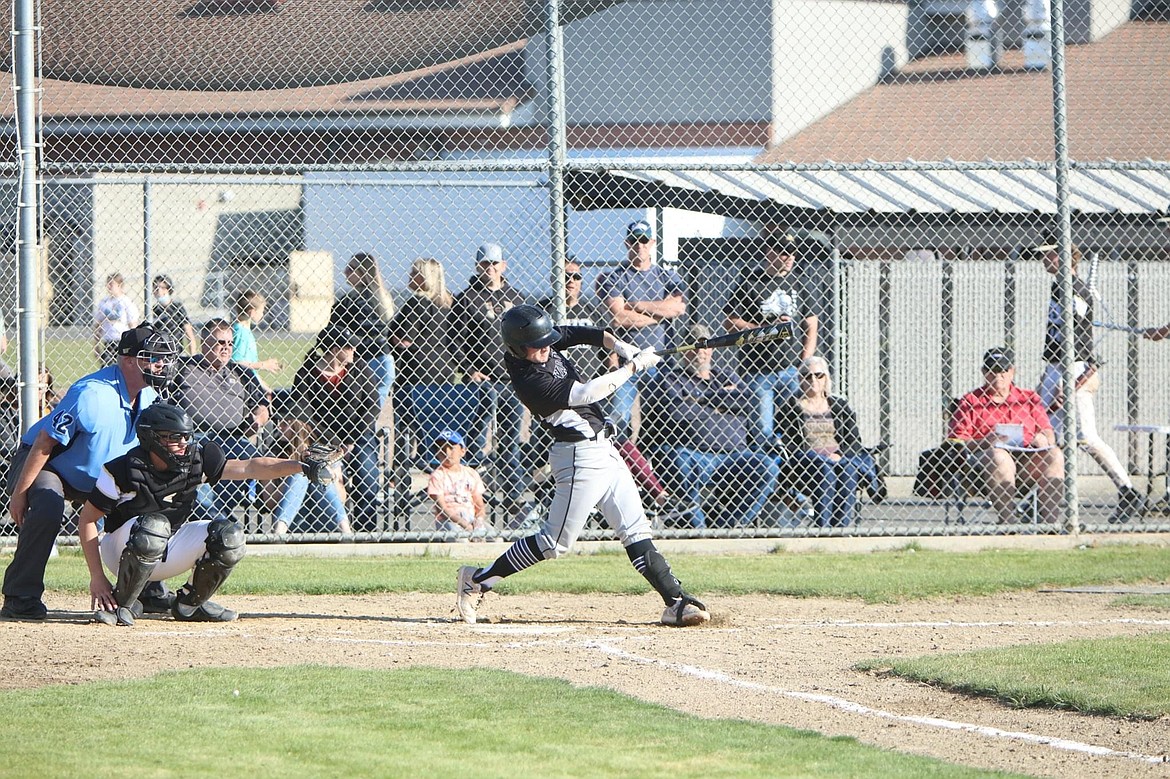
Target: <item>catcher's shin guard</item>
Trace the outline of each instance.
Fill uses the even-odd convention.
[[[135,604],[165,552],[167,543],[171,535],[171,526],[166,517],[160,514],[145,514],[136,519],[120,558],[117,579],[113,593],[118,606],[129,608]]]
[[[218,590],[244,555],[246,548],[243,528],[238,522],[230,520],[215,520],[209,523],[205,556],[195,564],[190,584],[183,587],[176,597],[175,609],[180,613],[193,612],[209,600],[212,595]]]

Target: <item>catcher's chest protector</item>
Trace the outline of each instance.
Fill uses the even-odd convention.
[[[192,444],[192,460],[186,472],[158,472],[149,465],[146,452],[135,448],[123,461],[124,466],[120,473],[111,473],[121,492],[135,494],[132,498],[118,505],[115,512],[121,520],[117,525],[131,518],[149,513],[160,513],[167,516],[173,531],[186,522],[194,506],[197,488],[203,481],[203,455],[201,446]]]

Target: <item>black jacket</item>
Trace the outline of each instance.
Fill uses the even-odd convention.
[[[808,451],[809,447],[804,428],[803,411],[797,398],[792,398],[777,404],[774,419],[774,431],[781,439],[781,445],[787,457]],[[842,454],[849,455],[861,453],[864,449],[861,440],[856,415],[845,398],[831,395],[828,400],[835,427],[835,436]]]

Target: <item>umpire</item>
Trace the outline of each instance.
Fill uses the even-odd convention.
[[[457,608],[463,621],[475,624],[478,600],[499,581],[541,561],[562,556],[571,549],[594,507],[599,507],[608,524],[617,534],[633,566],[661,596],[665,605],[660,622],[676,626],[698,625],[711,619],[703,604],[684,591],[663,555],[656,549],[633,477],[610,440],[609,425],[598,404],[635,375],[654,366],[661,359],[651,348],[639,352],[635,346],[621,341],[607,331],[593,328],[564,326],[555,329],[548,314],[534,306],[520,305],[504,313],[501,323],[507,369],[516,394],[554,438],[549,460],[557,482],[548,517],[536,533],[518,540],[488,568],[460,567],[457,578]],[[629,362],[623,367],[584,383],[574,366],[560,351],[582,344],[610,349]]]
[[[2,618],[44,621],[48,610],[42,601],[45,568],[64,520],[66,500],[79,504],[89,494],[104,463],[133,447],[137,415],[157,399],[157,391],[166,387],[174,375],[178,349],[175,340],[145,324],[124,332],[118,342],[118,364],[98,370],[76,381],[56,408],[28,430],[12,463],[8,483],[11,517],[19,528],[16,552],[4,573]]]

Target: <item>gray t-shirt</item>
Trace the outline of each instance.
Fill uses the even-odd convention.
[[[182,358],[172,393],[173,401],[189,413],[196,431],[217,438],[233,437],[251,434],[251,416],[254,409],[268,403],[266,394],[254,371],[232,362],[220,369],[213,369],[201,354]]]
[[[687,288],[677,273],[654,265],[644,271],[638,271],[629,266],[621,268],[599,277],[597,284],[597,295],[603,302],[611,298],[620,297],[628,301],[658,301],[677,294],[687,299]],[[665,325],[659,324],[641,328],[614,328],[616,337],[642,348],[664,349],[667,345],[667,333]]]

